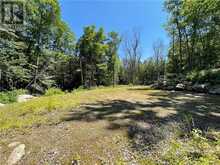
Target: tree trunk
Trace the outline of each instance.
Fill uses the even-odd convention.
[[[81,84],[84,85],[84,80],[83,73],[82,60],[80,56],[80,63],[81,77]]]
[[[38,73],[39,63],[39,53],[38,51],[37,56],[36,65],[34,79],[34,86],[36,86]]]
[[[178,31],[179,43],[179,48],[180,62],[180,72],[182,72],[182,35],[178,20],[176,20],[176,23]]]

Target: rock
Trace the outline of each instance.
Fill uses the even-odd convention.
[[[183,83],[179,83],[176,85],[176,89],[179,90],[184,90],[185,89],[185,85]]]
[[[192,91],[193,89],[192,85],[186,85],[186,90],[188,91]]]
[[[155,83],[149,86],[154,89],[158,89],[159,86],[158,83]]]
[[[17,98],[17,102],[25,102],[34,98],[36,98],[34,96],[30,95],[26,95],[28,94],[24,95],[19,95]]]
[[[209,91],[210,94],[213,94],[220,95],[220,85],[216,85],[216,86],[211,87]]]
[[[168,86],[163,89],[167,90],[174,90],[176,88],[173,86]]]
[[[21,159],[25,154],[25,145],[23,144],[21,144],[17,146],[12,152],[9,157],[7,162],[8,164],[9,165],[13,165],[17,163],[17,162],[21,160]]]
[[[204,93],[208,92],[209,84],[196,84],[198,83],[194,84],[192,87],[192,90],[196,92],[204,92]]]
[[[168,84],[168,83],[165,79],[163,82],[163,86],[167,86]]]
[[[22,143],[19,142],[13,142],[9,144],[8,147],[11,148],[18,146],[18,145]]]
[[[5,104],[0,103],[0,107],[6,106],[5,105]]]

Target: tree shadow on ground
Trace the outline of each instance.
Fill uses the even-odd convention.
[[[86,104],[81,107],[80,110],[74,110],[67,115],[67,116],[62,119],[65,121],[79,121],[94,122],[100,120],[106,120],[109,124],[106,129],[113,130],[121,129],[125,129],[129,138],[130,138],[132,142],[132,146],[135,150],[142,151],[147,151],[150,147],[164,139],[172,133],[173,129],[170,125],[175,123],[177,124],[182,122],[186,119],[190,127],[197,128],[205,130],[209,128],[220,129],[220,108],[219,97],[204,95],[196,97],[192,94],[187,94],[180,92],[161,94],[159,92],[150,94],[152,97],[156,96],[156,99],[152,100],[148,100],[139,102],[134,102],[126,100],[114,100],[107,102],[98,102],[94,104]]]

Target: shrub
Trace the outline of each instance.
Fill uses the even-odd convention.
[[[45,95],[45,96],[49,96],[56,95],[64,94],[65,92],[64,93],[61,89],[57,88],[50,88],[46,90]]]
[[[194,83],[198,82],[199,83],[210,83],[214,85],[216,84],[220,84],[220,69],[208,69],[210,70],[205,70],[197,71],[195,70],[191,72],[187,75],[187,80],[192,81]]]
[[[16,102],[17,100],[17,96],[23,94],[27,93],[27,91],[22,89],[18,89],[20,90],[16,90],[4,92],[0,92],[0,103],[6,104]]]
[[[131,87],[134,85],[131,83],[129,83],[128,86]]]

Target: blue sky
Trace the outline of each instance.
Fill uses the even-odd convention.
[[[72,30],[75,34],[78,39],[81,36],[83,31],[83,27],[90,25],[94,25],[97,27],[103,27],[106,32],[112,31],[116,31],[122,35],[125,35],[132,31],[132,29],[139,29],[141,36],[142,58],[144,59],[147,57],[152,55],[152,46],[153,42],[159,39],[163,40],[164,44],[168,45],[169,42],[167,34],[163,27],[167,19],[167,15],[165,11],[163,11],[163,0],[59,0],[61,5],[62,15],[63,20],[68,23]],[[123,52],[120,50],[120,56],[123,56]]]

